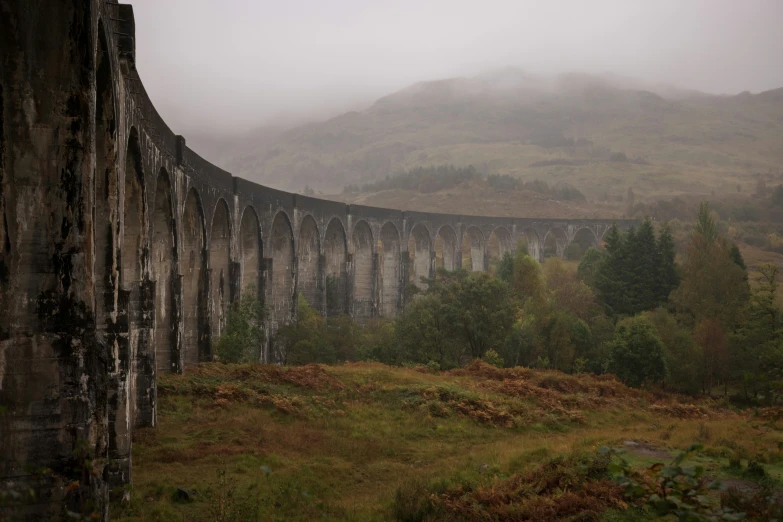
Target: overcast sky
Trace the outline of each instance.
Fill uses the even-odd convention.
[[[378,97],[418,81],[471,75],[511,65],[540,75],[567,72],[609,72],[716,93],[756,92],[783,86],[783,0],[223,0],[132,0],[136,19],[137,66],[156,107],[176,133],[199,129],[244,130],[276,119],[305,116],[320,118],[352,108],[361,108]]]

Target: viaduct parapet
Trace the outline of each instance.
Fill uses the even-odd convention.
[[[524,239],[531,254],[542,260],[548,243],[559,256],[580,235],[597,244],[611,221],[480,217],[404,211],[345,204],[280,191],[237,178],[199,157],[158,115],[135,68],[135,24],[131,5],[99,0],[0,0],[0,491],[19,491],[22,500],[0,494],[0,514],[29,520],[58,519],[66,506],[74,512],[93,507],[105,519],[109,492],[131,482],[132,429],[156,424],[156,376],[161,372],[182,372],[187,366],[211,359],[211,344],[224,330],[229,305],[245,293],[255,293],[268,309],[270,340],[260,354],[263,362],[284,362],[284,350],[273,340],[276,328],[296,318],[298,294],[325,315],[348,313],[357,318],[392,317],[405,310],[404,287],[434,275],[437,267],[483,270]]]

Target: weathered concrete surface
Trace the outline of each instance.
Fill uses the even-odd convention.
[[[266,307],[268,341],[261,349],[262,362],[284,362],[286,349],[275,340],[276,329],[296,318],[299,293],[326,316],[348,313],[359,319],[403,313],[405,286],[433,276],[437,267],[485,270],[524,239],[532,256],[561,255],[572,240],[584,245],[598,242],[611,223],[600,220],[547,220],[456,216],[347,205],[283,192],[237,178],[202,159],[168,128],[150,101],[135,66],[135,24],[131,6],[95,0],[0,0],[0,488],[34,489],[35,497],[0,506],[0,515],[33,520],[58,519],[64,508],[106,516],[107,497],[131,480],[132,432],[137,426],[155,426],[157,372],[182,372],[186,366],[212,359],[212,344],[224,329],[230,303],[252,291]]]

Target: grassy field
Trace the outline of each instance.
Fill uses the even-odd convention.
[[[213,363],[189,369],[185,374],[160,377],[158,427],[136,431],[133,449],[133,483],[129,502],[112,505],[111,518],[117,520],[422,520],[415,515],[423,499],[441,506],[445,515],[424,520],[481,520],[509,509],[510,505],[602,520],[643,520],[650,517],[630,507],[608,481],[592,483],[604,491],[599,500],[588,495],[587,485],[570,491],[563,485],[537,492],[532,508],[521,496],[519,484],[569,468],[555,457],[564,456],[567,463],[591,458],[602,445],[627,448],[629,461],[638,466],[670,460],[675,452],[697,441],[706,446],[698,458],[712,477],[735,480],[741,487],[754,488],[756,483],[740,477],[748,459],[765,463],[766,481],[776,484],[783,476],[782,432],[767,412],[736,412],[715,401],[628,389],[612,378],[522,369],[502,370],[480,363],[447,373],[363,363],[324,367],[231,366]],[[740,469],[728,470],[729,458],[741,459]],[[476,499],[495,498],[497,505]]]

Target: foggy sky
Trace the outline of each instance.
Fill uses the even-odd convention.
[[[321,119],[349,109],[363,108],[377,98],[415,82],[458,76],[470,76],[511,65],[539,75],[572,72],[609,72],[714,93],[757,92],[783,86],[783,0],[275,0],[131,0],[136,18],[137,66],[155,106],[176,133],[191,130],[241,131],[271,122],[303,117]]]

